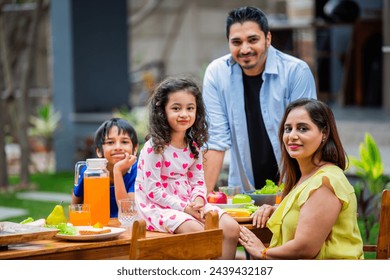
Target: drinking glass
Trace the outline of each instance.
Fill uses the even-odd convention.
[[[275,205],[279,205],[282,200],[283,192],[279,192],[276,194]]]
[[[87,226],[91,225],[91,216],[90,205],[88,204],[72,204],[70,205],[69,206],[69,222],[75,226]]]
[[[122,226],[126,227],[130,227],[136,219],[137,217],[137,210],[134,199],[132,198],[128,198],[124,199],[118,200],[118,219]]]

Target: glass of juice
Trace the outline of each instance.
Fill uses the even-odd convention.
[[[91,225],[91,212],[90,205],[88,204],[71,204],[73,205],[69,205],[69,223],[73,224],[75,226],[87,226]]]
[[[278,192],[276,195],[275,204],[278,205],[279,205],[282,200],[283,192]]]

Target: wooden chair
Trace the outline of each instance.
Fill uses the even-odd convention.
[[[169,236],[146,238],[146,224],[144,220],[138,220],[134,222],[132,233],[132,237],[130,249],[130,259],[137,260],[143,259],[146,260],[189,260],[212,259],[219,258],[222,254],[222,229],[219,229],[219,218],[217,212],[208,212],[206,216],[205,230],[201,232],[188,233],[184,234],[173,234]]]
[[[364,245],[363,250],[366,252],[376,252],[376,259],[390,259],[390,190],[385,190],[382,192],[381,211],[380,209],[379,228],[377,245]]]

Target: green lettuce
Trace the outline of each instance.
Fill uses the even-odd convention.
[[[53,225],[46,225],[46,227],[50,228],[54,228],[59,230],[58,234],[71,235],[76,235],[77,233],[77,229],[73,226],[68,225],[65,223],[59,223],[61,224]]]
[[[267,179],[266,181],[266,185],[261,189],[254,191],[253,194],[275,194],[283,190],[284,184],[282,184],[279,186],[275,184],[272,180]]]

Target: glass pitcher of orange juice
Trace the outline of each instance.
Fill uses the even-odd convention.
[[[84,204],[90,204],[91,220],[92,226],[98,222],[107,227],[110,217],[110,185],[109,172],[106,167],[108,161],[104,158],[92,158],[85,161],[78,161],[75,166],[75,184],[77,186],[81,168],[86,165],[86,169],[83,176],[84,180]]]

